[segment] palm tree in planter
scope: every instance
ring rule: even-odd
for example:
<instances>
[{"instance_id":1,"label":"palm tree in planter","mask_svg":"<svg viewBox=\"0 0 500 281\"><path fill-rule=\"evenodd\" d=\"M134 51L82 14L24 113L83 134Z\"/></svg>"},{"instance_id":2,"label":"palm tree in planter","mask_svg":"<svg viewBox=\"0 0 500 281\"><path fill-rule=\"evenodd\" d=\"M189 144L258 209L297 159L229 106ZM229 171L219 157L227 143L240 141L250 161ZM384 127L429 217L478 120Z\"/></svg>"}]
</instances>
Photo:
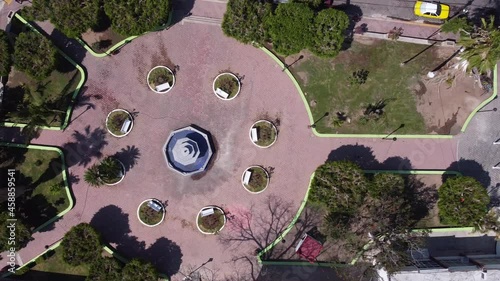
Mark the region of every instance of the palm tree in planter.
<instances>
[{"instance_id":1,"label":"palm tree in planter","mask_svg":"<svg viewBox=\"0 0 500 281\"><path fill-rule=\"evenodd\" d=\"M85 171L84 180L90 185L95 187L99 187L103 185L114 185L118 183L122 180L125 175L125 170L123 164L117 159L109 156L104 159L98 164L95 164Z\"/></svg>"},{"instance_id":2,"label":"palm tree in planter","mask_svg":"<svg viewBox=\"0 0 500 281\"><path fill-rule=\"evenodd\" d=\"M198 214L197 219L197 226L199 231L204 234L215 234L222 230L226 222L226 217L224 212L221 208L214 206L209 206L202 208Z\"/></svg>"}]
</instances>

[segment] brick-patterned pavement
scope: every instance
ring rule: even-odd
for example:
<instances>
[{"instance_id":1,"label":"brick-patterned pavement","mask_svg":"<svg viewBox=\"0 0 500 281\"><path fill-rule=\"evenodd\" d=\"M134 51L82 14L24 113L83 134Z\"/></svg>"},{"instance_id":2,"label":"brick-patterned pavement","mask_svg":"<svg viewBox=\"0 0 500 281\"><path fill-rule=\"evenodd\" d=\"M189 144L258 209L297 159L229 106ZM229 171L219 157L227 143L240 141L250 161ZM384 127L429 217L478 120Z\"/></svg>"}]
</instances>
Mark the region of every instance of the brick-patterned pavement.
<instances>
[{"instance_id":1,"label":"brick-patterned pavement","mask_svg":"<svg viewBox=\"0 0 500 281\"><path fill-rule=\"evenodd\" d=\"M392 158L391 164L385 168L409 168L408 162L416 169L446 169L456 159L457 147L455 139L441 140L400 139L396 140L319 138L314 136L308 127L309 123L305 107L290 79L274 61L257 48L240 44L222 34L220 27L193 23L177 24L169 30L146 35L130 43L115 56L98 59L86 54L82 62L88 74L80 105L74 110L72 124L64 131L44 131L35 143L65 147L73 181L72 187L75 199L75 207L49 230L34 234L35 239L19 252L23 261L29 260L44 250L44 246L59 240L70 227L81 222L92 222L103 234L105 239L114 245L126 256L143 256L156 262L160 269L169 273L186 272L211 258L215 260L205 267L218 270L219 275L234 272L231 257L251 254L255 248L250 245L230 251L217 241L217 236L206 236L199 233L194 224L197 212L205 205L214 204L222 207L227 211L237 208L248 208L273 193L298 207L305 194L310 176L316 167L327 160L349 157L360 162L368 168L374 168L373 160L380 162L392 157L408 158L408 161ZM213 167L203 178L196 180L178 175L167 168L161 149L170 131L191 124L195 124L209 131L215 140L217 152ZM113 154L128 147L128 151L138 151L138 162L128 171L122 183L113 187L91 188L83 180L84 167L97 160L100 151L104 155ZM248 131L252 123L266 114L272 118L280 116L279 139L270 149L257 149L249 140ZM240 182L241 174L247 166L254 164L275 167L269 188L259 195L251 195L243 189ZM120 139L101 133L107 113L114 108L123 108L136 113L134 127L130 135ZM146 83L147 72L154 66L169 63L179 66L174 89L167 94L161 95L151 92ZM229 70L242 76L242 91L235 100L224 102L215 97L211 90L213 78L222 70ZM159 226L150 229L140 224L136 217L137 206L143 200L152 197L168 202L166 221ZM182 274L175 274L173 280L182 279Z\"/></svg>"}]
</instances>

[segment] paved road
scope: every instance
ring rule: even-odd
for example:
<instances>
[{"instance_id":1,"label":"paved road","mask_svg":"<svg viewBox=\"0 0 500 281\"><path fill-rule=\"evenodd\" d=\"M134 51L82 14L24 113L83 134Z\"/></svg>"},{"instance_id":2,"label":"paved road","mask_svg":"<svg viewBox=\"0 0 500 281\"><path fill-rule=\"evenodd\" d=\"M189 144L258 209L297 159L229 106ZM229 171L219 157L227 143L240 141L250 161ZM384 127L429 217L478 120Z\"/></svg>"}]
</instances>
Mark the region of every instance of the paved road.
<instances>
[{"instance_id":1,"label":"paved road","mask_svg":"<svg viewBox=\"0 0 500 281\"><path fill-rule=\"evenodd\" d=\"M413 12L413 7L416 0L369 0L339 1L335 0L334 3L336 5L344 3L358 6L361 8L363 15L377 17L388 16L412 20L422 19L415 16ZM470 6L472 13L478 12L486 7L487 8L497 8L498 11L499 4L494 0L473 0ZM441 2L451 5L452 12L460 11L470 0L451 0L447 1L445 0Z\"/></svg>"}]
</instances>

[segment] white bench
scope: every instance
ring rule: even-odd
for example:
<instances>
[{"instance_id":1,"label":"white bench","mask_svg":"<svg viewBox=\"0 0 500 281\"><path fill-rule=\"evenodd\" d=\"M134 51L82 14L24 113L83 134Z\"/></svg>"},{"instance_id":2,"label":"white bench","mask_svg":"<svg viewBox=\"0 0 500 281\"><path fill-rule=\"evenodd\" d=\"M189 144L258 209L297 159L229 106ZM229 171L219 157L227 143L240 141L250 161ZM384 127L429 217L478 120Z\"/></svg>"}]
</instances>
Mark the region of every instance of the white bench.
<instances>
[{"instance_id":1,"label":"white bench","mask_svg":"<svg viewBox=\"0 0 500 281\"><path fill-rule=\"evenodd\" d=\"M252 172L247 170L248 171L245 171L243 178L243 184L248 185L249 183L249 182Z\"/></svg>"},{"instance_id":2,"label":"white bench","mask_svg":"<svg viewBox=\"0 0 500 281\"><path fill-rule=\"evenodd\" d=\"M153 201L149 201L148 204L148 206L157 212L160 212L162 210L162 206L157 203Z\"/></svg>"},{"instance_id":3,"label":"white bench","mask_svg":"<svg viewBox=\"0 0 500 281\"><path fill-rule=\"evenodd\" d=\"M252 128L251 131L251 138L253 142L257 142L258 140L258 135L257 128Z\"/></svg>"},{"instance_id":4,"label":"white bench","mask_svg":"<svg viewBox=\"0 0 500 281\"><path fill-rule=\"evenodd\" d=\"M223 89L217 88L215 92L216 92L216 94L225 99L227 99L229 96L229 94L222 90Z\"/></svg>"},{"instance_id":5,"label":"white bench","mask_svg":"<svg viewBox=\"0 0 500 281\"><path fill-rule=\"evenodd\" d=\"M126 119L122 126L122 129L121 127L120 131L125 134L126 133L129 131L129 128L131 124L132 123L130 119Z\"/></svg>"},{"instance_id":6,"label":"white bench","mask_svg":"<svg viewBox=\"0 0 500 281\"><path fill-rule=\"evenodd\" d=\"M155 87L156 91L161 92L169 89L170 88L172 87L170 85L167 81L166 83L158 85L158 86Z\"/></svg>"},{"instance_id":7,"label":"white bench","mask_svg":"<svg viewBox=\"0 0 500 281\"><path fill-rule=\"evenodd\" d=\"M208 208L201 211L201 217L204 217L214 214L214 209L212 208Z\"/></svg>"}]
</instances>

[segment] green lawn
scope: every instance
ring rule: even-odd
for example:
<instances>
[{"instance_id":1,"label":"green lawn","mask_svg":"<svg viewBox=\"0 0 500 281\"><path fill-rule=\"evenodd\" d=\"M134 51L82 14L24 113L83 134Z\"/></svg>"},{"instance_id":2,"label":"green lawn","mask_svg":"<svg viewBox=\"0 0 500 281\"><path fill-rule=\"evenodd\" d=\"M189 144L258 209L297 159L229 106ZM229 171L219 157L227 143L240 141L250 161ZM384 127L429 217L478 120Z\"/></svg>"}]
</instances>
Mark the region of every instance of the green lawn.
<instances>
[{"instance_id":1,"label":"green lawn","mask_svg":"<svg viewBox=\"0 0 500 281\"><path fill-rule=\"evenodd\" d=\"M57 152L45 150L31 149L26 149L6 147L8 155L15 155L13 164L10 160L5 162L1 161L0 166L5 166L6 163L11 162L6 166L10 168L15 167L19 174L19 178L17 182L17 188L18 200L15 205L18 207L18 215L23 218L30 227L35 228L41 225L58 214L69 206L69 201L64 186L62 175L61 157Z\"/></svg>"},{"instance_id":2,"label":"green lawn","mask_svg":"<svg viewBox=\"0 0 500 281\"><path fill-rule=\"evenodd\" d=\"M427 46L382 40L378 40L367 44L353 42L352 47L333 59L323 59L313 56L308 56L298 63L294 64L291 69L305 94L315 120L319 119L327 112L331 113L327 117L320 120L315 126L319 133L387 134L405 124L397 133L402 134L421 134L426 133L424 118L417 112L415 94L410 90L411 85L417 82L419 77L438 65L441 61L433 49L428 50L403 67L399 65L427 47ZM369 104L375 104L382 101L386 104L380 117L375 121L377 114L365 115L364 113ZM367 81L363 84L351 83L354 71L368 70ZM346 118L350 119L351 123L346 121L341 124L337 120L337 112L344 112Z\"/></svg>"},{"instance_id":3,"label":"green lawn","mask_svg":"<svg viewBox=\"0 0 500 281\"><path fill-rule=\"evenodd\" d=\"M58 246L53 252L49 252L47 259L39 258L35 266L30 269L26 274L22 275L23 280L52 281L83 281L89 272L89 268L87 265L73 266L68 264L63 260L62 255L62 246Z\"/></svg>"}]
</instances>

